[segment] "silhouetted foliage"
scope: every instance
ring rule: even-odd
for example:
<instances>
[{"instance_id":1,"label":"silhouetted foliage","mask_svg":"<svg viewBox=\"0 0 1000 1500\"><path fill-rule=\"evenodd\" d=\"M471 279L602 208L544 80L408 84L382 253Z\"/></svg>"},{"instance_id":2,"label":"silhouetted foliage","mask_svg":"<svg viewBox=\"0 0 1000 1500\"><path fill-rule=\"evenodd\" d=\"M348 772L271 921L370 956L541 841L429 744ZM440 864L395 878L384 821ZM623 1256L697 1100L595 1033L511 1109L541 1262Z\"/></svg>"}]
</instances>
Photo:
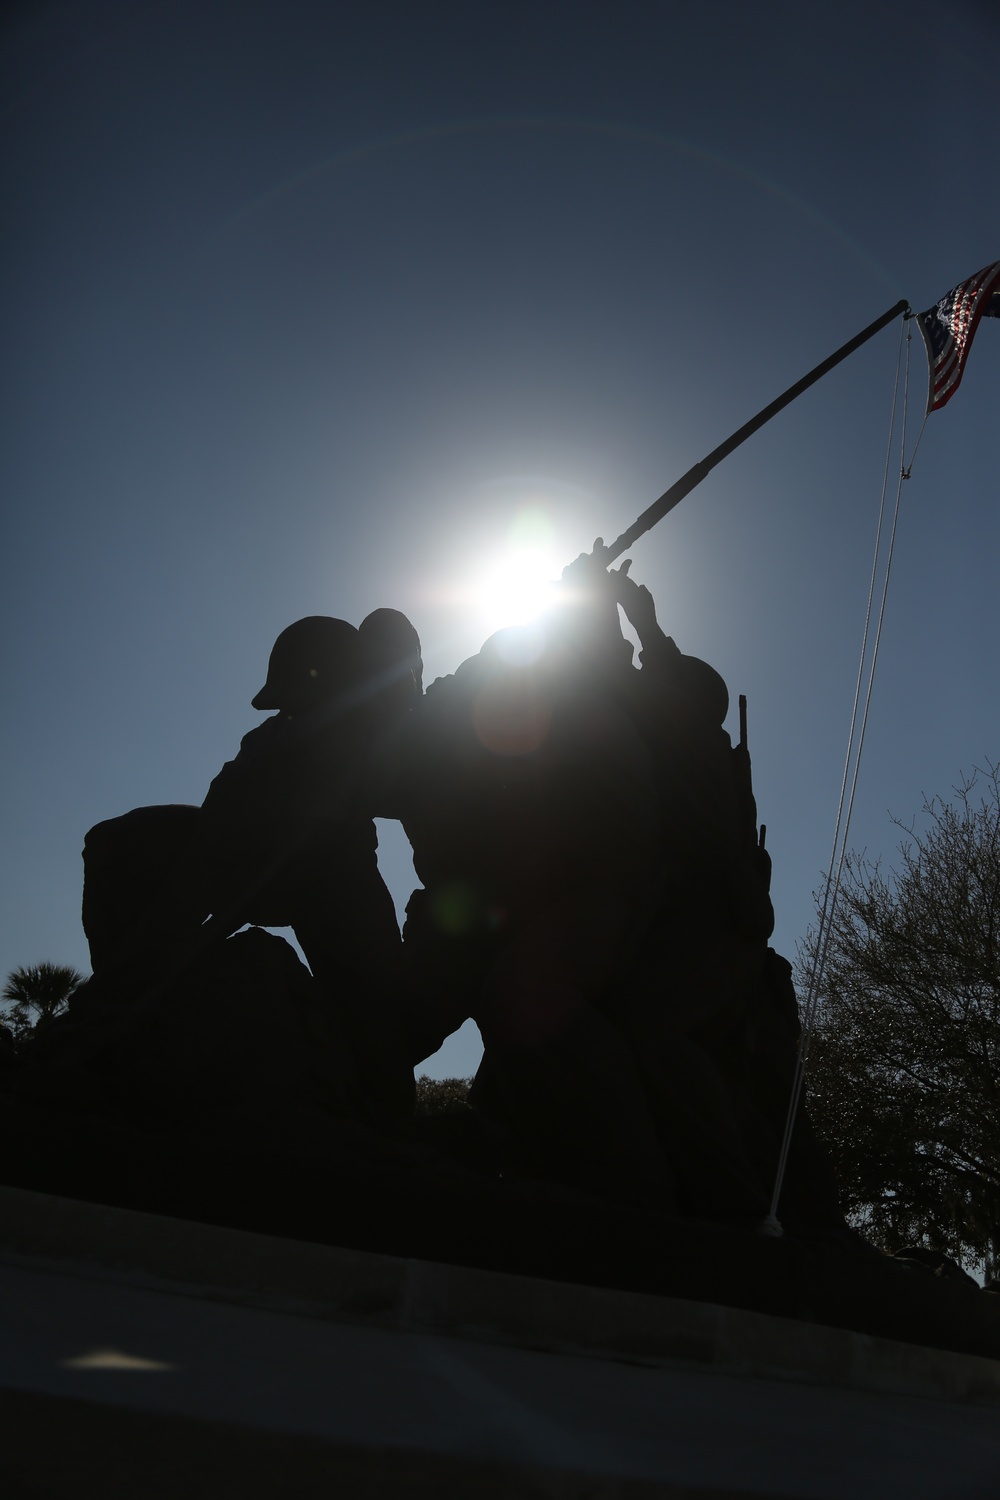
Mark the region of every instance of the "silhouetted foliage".
<instances>
[{"instance_id":1,"label":"silhouetted foliage","mask_svg":"<svg viewBox=\"0 0 1000 1500\"><path fill-rule=\"evenodd\" d=\"M452 1113L468 1108L468 1095L472 1080L468 1078L433 1079L426 1075L422 1075L416 1079L416 1098L415 1111L417 1115L426 1115Z\"/></svg>"},{"instance_id":2,"label":"silhouetted foliage","mask_svg":"<svg viewBox=\"0 0 1000 1500\"><path fill-rule=\"evenodd\" d=\"M811 1115L833 1154L845 1211L870 1239L890 1252L921 1240L995 1276L1000 1260L1000 765L988 765L962 781L951 804L935 799L925 804L922 831L908 826L897 869L886 874L862 855L849 857L834 917L819 997L818 1022L807 1067ZM806 980L816 939L813 933L800 960L799 980Z\"/></svg>"},{"instance_id":3,"label":"silhouetted foliage","mask_svg":"<svg viewBox=\"0 0 1000 1500\"><path fill-rule=\"evenodd\" d=\"M14 1045L19 1048L36 1029L46 1026L51 1019L66 1008L70 995L85 978L81 973L69 966L42 963L34 966L17 968L10 973L0 993L3 1008L0 1012L0 1022L11 1031Z\"/></svg>"}]
</instances>

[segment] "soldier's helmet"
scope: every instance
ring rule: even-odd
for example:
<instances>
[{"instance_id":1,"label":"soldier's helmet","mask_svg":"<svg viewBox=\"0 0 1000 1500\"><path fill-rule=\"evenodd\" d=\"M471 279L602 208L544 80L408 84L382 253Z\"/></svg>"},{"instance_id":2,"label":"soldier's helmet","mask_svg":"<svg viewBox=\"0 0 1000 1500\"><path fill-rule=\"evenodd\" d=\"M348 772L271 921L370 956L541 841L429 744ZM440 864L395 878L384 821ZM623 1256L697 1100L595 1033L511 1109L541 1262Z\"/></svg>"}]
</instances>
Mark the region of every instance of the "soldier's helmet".
<instances>
[{"instance_id":1,"label":"soldier's helmet","mask_svg":"<svg viewBox=\"0 0 1000 1500\"><path fill-rule=\"evenodd\" d=\"M729 708L729 694L727 684L719 672L708 663L697 657L682 654L679 663L682 684L689 698L713 725L722 725L727 716Z\"/></svg>"},{"instance_id":2,"label":"soldier's helmet","mask_svg":"<svg viewBox=\"0 0 1000 1500\"><path fill-rule=\"evenodd\" d=\"M333 617L311 616L295 622L280 633L271 650L265 684L252 700L252 706L258 709L293 709L321 700L356 684L361 670L358 630L348 622Z\"/></svg>"},{"instance_id":3,"label":"soldier's helmet","mask_svg":"<svg viewBox=\"0 0 1000 1500\"><path fill-rule=\"evenodd\" d=\"M361 623L359 630L362 649L373 686L378 690L405 683L408 691L417 697L421 694L423 666L420 640L416 629L402 611L389 608L379 608L370 613Z\"/></svg>"}]
</instances>

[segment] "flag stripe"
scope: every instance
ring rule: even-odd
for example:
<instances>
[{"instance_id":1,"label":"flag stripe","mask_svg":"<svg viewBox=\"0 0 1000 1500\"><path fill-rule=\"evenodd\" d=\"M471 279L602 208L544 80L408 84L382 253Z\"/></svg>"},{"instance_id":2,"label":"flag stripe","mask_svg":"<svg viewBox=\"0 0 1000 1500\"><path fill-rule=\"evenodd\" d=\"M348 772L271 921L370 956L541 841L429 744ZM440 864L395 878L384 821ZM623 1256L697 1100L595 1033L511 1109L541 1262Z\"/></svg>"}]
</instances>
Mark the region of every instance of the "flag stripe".
<instances>
[{"instance_id":1,"label":"flag stripe","mask_svg":"<svg viewBox=\"0 0 1000 1500\"><path fill-rule=\"evenodd\" d=\"M981 270L947 294L933 307L915 318L927 348L929 372L928 414L943 407L958 388L977 326L983 316L1000 316L1000 260Z\"/></svg>"}]
</instances>

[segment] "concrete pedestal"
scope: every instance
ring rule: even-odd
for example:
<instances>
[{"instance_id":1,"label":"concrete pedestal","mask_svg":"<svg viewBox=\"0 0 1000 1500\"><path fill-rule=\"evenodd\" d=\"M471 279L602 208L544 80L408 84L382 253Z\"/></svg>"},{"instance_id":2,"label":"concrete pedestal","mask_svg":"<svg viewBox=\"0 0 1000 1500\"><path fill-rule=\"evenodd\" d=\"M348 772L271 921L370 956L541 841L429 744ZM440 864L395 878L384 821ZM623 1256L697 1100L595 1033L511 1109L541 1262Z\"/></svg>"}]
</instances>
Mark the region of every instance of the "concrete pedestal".
<instances>
[{"instance_id":1,"label":"concrete pedestal","mask_svg":"<svg viewBox=\"0 0 1000 1500\"><path fill-rule=\"evenodd\" d=\"M990 1500L1000 1495L1000 1362L704 1303L573 1285L303 1243L0 1188L3 1331L0 1346L0 1491L6 1500L263 1498L480 1497L672 1497L784 1497L805 1500Z\"/></svg>"}]
</instances>

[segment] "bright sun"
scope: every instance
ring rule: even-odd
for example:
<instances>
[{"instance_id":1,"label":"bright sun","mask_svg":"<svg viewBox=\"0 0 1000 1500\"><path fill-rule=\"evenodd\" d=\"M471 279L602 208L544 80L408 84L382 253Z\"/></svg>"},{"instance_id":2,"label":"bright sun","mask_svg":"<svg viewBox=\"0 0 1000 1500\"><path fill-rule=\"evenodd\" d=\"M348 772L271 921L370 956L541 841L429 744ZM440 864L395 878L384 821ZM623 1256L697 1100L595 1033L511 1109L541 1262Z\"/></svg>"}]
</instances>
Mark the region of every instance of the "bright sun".
<instances>
[{"instance_id":1,"label":"bright sun","mask_svg":"<svg viewBox=\"0 0 1000 1500\"><path fill-rule=\"evenodd\" d=\"M484 638L503 627L530 624L552 604L554 587L569 559L560 545L549 509L543 500L532 499L523 503L515 513L488 559L478 568L471 570L468 581L467 599Z\"/></svg>"},{"instance_id":2,"label":"bright sun","mask_svg":"<svg viewBox=\"0 0 1000 1500\"><path fill-rule=\"evenodd\" d=\"M530 623L552 603L554 585L560 575L565 559L558 559L547 549L528 547L510 547L493 560L478 578L474 586L475 605L487 635L505 626Z\"/></svg>"}]
</instances>

